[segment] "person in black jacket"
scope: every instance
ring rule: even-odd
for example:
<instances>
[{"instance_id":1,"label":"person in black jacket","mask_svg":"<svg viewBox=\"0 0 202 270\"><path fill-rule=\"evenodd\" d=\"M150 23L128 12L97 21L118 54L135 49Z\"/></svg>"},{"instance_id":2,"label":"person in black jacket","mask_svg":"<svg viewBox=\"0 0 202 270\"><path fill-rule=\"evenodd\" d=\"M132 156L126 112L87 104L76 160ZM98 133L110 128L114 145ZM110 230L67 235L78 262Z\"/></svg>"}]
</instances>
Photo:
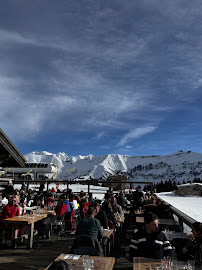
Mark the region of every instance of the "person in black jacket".
<instances>
[{"instance_id":1,"label":"person in black jacket","mask_svg":"<svg viewBox=\"0 0 202 270\"><path fill-rule=\"evenodd\" d=\"M158 225L158 217L149 211L145 216L145 223L142 228L141 228L134 234L132 239L131 240L130 248L129 252L130 256L130 260L133 260L133 257L143 257L160 259L164 257L165 256L172 256L172 248L166 236L163 232L159 230Z\"/></svg>"},{"instance_id":2,"label":"person in black jacket","mask_svg":"<svg viewBox=\"0 0 202 270\"><path fill-rule=\"evenodd\" d=\"M93 201L92 206L95 210L96 213L95 218L99 220L101 224L101 226L105 229L109 228L108 227L108 219L106 214L102 209L101 211L100 206L98 202L94 202Z\"/></svg>"},{"instance_id":3,"label":"person in black jacket","mask_svg":"<svg viewBox=\"0 0 202 270\"><path fill-rule=\"evenodd\" d=\"M113 211L112 208L111 203L109 202L104 202L103 205L103 209L106 215L108 220L112 221L112 222L114 226L114 228L117 228L118 226L118 224Z\"/></svg>"},{"instance_id":4,"label":"person in black jacket","mask_svg":"<svg viewBox=\"0 0 202 270\"><path fill-rule=\"evenodd\" d=\"M5 197L7 195L11 195L15 193L15 191L13 187L13 184L11 180L9 180L8 184L5 188L3 193L3 197Z\"/></svg>"},{"instance_id":5,"label":"person in black jacket","mask_svg":"<svg viewBox=\"0 0 202 270\"><path fill-rule=\"evenodd\" d=\"M145 205L149 204L145 201L145 200L143 196L142 196L140 197L139 198L137 202L136 201L135 209L140 209L140 208L144 209Z\"/></svg>"},{"instance_id":6,"label":"person in black jacket","mask_svg":"<svg viewBox=\"0 0 202 270\"><path fill-rule=\"evenodd\" d=\"M190 244L188 241L186 246L181 245L180 247L182 252L182 254L180 254L180 259L182 256L182 259L186 261L187 259L190 260L194 260L198 263L202 263L202 224L199 222L194 222L192 225L192 234L188 236L188 240L190 240Z\"/></svg>"},{"instance_id":7,"label":"person in black jacket","mask_svg":"<svg viewBox=\"0 0 202 270\"><path fill-rule=\"evenodd\" d=\"M144 195L143 191L142 191L140 186L139 185L133 193L133 198L132 198L135 203L135 206L137 204L140 197L144 197Z\"/></svg>"},{"instance_id":8,"label":"person in black jacket","mask_svg":"<svg viewBox=\"0 0 202 270\"><path fill-rule=\"evenodd\" d=\"M126 208L127 204L127 201L122 191L118 194L120 195L117 197L117 202L122 208Z\"/></svg>"}]
</instances>

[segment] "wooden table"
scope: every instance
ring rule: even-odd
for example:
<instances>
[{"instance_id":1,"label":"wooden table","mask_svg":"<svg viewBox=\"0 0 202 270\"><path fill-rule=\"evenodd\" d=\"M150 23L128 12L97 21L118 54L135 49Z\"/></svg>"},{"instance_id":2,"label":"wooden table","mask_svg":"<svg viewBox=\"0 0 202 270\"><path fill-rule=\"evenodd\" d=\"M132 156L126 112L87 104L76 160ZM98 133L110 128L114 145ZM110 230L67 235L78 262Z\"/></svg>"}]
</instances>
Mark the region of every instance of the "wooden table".
<instances>
[{"instance_id":1,"label":"wooden table","mask_svg":"<svg viewBox=\"0 0 202 270\"><path fill-rule=\"evenodd\" d=\"M112 235L113 231L113 229L103 229L103 237L111 238L109 237ZM75 229L74 231L69 234L75 235L76 231Z\"/></svg>"},{"instance_id":2,"label":"wooden table","mask_svg":"<svg viewBox=\"0 0 202 270\"><path fill-rule=\"evenodd\" d=\"M103 232L103 237L105 237L110 238L111 234L112 236L113 230L114 229L104 229Z\"/></svg>"},{"instance_id":3,"label":"wooden table","mask_svg":"<svg viewBox=\"0 0 202 270\"><path fill-rule=\"evenodd\" d=\"M94 269L99 270L112 270L115 263L115 258L113 257L107 257L93 256L83 255L77 260L69 259L71 260L66 259L66 260L64 258L66 254L62 253L55 259L55 261L62 260L66 261L69 267L69 269L75 270L74 269L81 270L85 269L83 267L82 259L93 259L94 261ZM50 265L44 270L48 270L51 264Z\"/></svg>"},{"instance_id":4,"label":"wooden table","mask_svg":"<svg viewBox=\"0 0 202 270\"><path fill-rule=\"evenodd\" d=\"M120 217L116 217L117 222L122 223L124 223L125 219L125 217L123 216L118 216Z\"/></svg>"},{"instance_id":5,"label":"wooden table","mask_svg":"<svg viewBox=\"0 0 202 270\"><path fill-rule=\"evenodd\" d=\"M143 216L144 215L144 211L136 210L134 210L134 214L137 216Z\"/></svg>"},{"instance_id":6,"label":"wooden table","mask_svg":"<svg viewBox=\"0 0 202 270\"><path fill-rule=\"evenodd\" d=\"M159 259L148 258L140 257L134 257L133 260L133 270L156 270L156 268L161 266L161 260Z\"/></svg>"},{"instance_id":7,"label":"wooden table","mask_svg":"<svg viewBox=\"0 0 202 270\"><path fill-rule=\"evenodd\" d=\"M175 220L171 219L160 219L162 218L158 219L159 220L159 224L162 225L175 225L177 224ZM144 223L144 216L136 216L136 223Z\"/></svg>"},{"instance_id":8,"label":"wooden table","mask_svg":"<svg viewBox=\"0 0 202 270\"><path fill-rule=\"evenodd\" d=\"M11 240L14 241L18 238L18 230L19 226L26 225L30 226L28 234L28 248L32 248L33 246L34 225L34 223L43 219L48 218L46 217L50 214L55 214L51 212L53 211L48 210L44 211L42 211L42 213L33 214L21 216L15 216L12 218L10 218L3 220L3 223L10 224L12 225L12 236Z\"/></svg>"},{"instance_id":9,"label":"wooden table","mask_svg":"<svg viewBox=\"0 0 202 270\"><path fill-rule=\"evenodd\" d=\"M159 224L162 225L175 225L180 224L178 223L173 219L167 219L159 218Z\"/></svg>"},{"instance_id":10,"label":"wooden table","mask_svg":"<svg viewBox=\"0 0 202 270\"><path fill-rule=\"evenodd\" d=\"M41 208L40 211L39 215L40 214L47 214L48 215L49 214L56 215L56 214L55 210L48 210L44 208Z\"/></svg>"},{"instance_id":11,"label":"wooden table","mask_svg":"<svg viewBox=\"0 0 202 270\"><path fill-rule=\"evenodd\" d=\"M163 231L163 232L167 237L169 241L171 241L176 238L180 238L185 239L187 238L187 234L186 233L171 231Z\"/></svg>"}]
</instances>

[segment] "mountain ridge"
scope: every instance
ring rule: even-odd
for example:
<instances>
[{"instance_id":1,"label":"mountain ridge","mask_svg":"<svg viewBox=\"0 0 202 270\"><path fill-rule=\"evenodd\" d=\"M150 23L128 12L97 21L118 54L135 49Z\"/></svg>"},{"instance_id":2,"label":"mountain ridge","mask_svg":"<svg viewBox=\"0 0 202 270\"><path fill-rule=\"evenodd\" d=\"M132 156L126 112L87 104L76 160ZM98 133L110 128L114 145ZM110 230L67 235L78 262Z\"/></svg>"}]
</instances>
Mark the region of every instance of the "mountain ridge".
<instances>
[{"instance_id":1,"label":"mountain ridge","mask_svg":"<svg viewBox=\"0 0 202 270\"><path fill-rule=\"evenodd\" d=\"M156 182L169 180L174 180L180 182L193 180L202 177L202 154L189 151L185 152L181 150L175 153L166 155L137 156L133 156L114 154L110 154L99 156L94 156L91 154L84 156L80 155L76 156L69 156L61 152L54 154L45 151L37 152L33 152L25 155L27 162L55 163L58 167L58 172L57 179L74 179L79 177L99 179L105 179L109 176L116 175L117 171L126 171L131 181L151 181ZM72 168L76 168L70 172L69 172Z\"/></svg>"}]
</instances>

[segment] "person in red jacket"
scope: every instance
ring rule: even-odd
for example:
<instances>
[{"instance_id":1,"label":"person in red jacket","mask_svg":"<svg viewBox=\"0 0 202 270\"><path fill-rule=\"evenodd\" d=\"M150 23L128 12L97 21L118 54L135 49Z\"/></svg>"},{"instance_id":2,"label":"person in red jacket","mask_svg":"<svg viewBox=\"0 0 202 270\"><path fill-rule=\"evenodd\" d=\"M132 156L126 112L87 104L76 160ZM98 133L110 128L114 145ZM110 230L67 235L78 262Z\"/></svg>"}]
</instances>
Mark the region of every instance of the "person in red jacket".
<instances>
[{"instance_id":1,"label":"person in red jacket","mask_svg":"<svg viewBox=\"0 0 202 270\"><path fill-rule=\"evenodd\" d=\"M55 232L59 235L65 234L64 233L64 217L67 210L67 204L63 204L63 199L60 199L57 206L56 205L55 211L57 215L57 219L56 222L57 226L55 230Z\"/></svg>"},{"instance_id":2,"label":"person in red jacket","mask_svg":"<svg viewBox=\"0 0 202 270\"><path fill-rule=\"evenodd\" d=\"M63 200L61 199L60 199L56 208L55 211L57 215L57 219L61 219L61 217L65 212L66 214L67 209L67 205L65 204L63 204Z\"/></svg>"},{"instance_id":3,"label":"person in red jacket","mask_svg":"<svg viewBox=\"0 0 202 270\"><path fill-rule=\"evenodd\" d=\"M15 197L11 199L7 205L3 207L2 212L0 217L0 221L1 220L14 217L15 216L19 216L19 206L17 201L17 197L16 199Z\"/></svg>"},{"instance_id":4,"label":"person in red jacket","mask_svg":"<svg viewBox=\"0 0 202 270\"><path fill-rule=\"evenodd\" d=\"M52 207L54 206L54 201L58 201L58 198L55 198L53 193L48 199L47 202L47 206Z\"/></svg>"},{"instance_id":5,"label":"person in red jacket","mask_svg":"<svg viewBox=\"0 0 202 270\"><path fill-rule=\"evenodd\" d=\"M7 239L8 239L6 244L10 246L13 244L11 240L12 227L11 224L5 224L4 225L3 220L9 218L13 218L15 216L19 216L19 206L17 200L18 199L14 197L12 197L8 204L3 207L2 212L0 216L0 231L5 230L7 235Z\"/></svg>"},{"instance_id":6,"label":"person in red jacket","mask_svg":"<svg viewBox=\"0 0 202 270\"><path fill-rule=\"evenodd\" d=\"M53 193L57 192L56 191L54 188L54 186L51 191Z\"/></svg>"}]
</instances>

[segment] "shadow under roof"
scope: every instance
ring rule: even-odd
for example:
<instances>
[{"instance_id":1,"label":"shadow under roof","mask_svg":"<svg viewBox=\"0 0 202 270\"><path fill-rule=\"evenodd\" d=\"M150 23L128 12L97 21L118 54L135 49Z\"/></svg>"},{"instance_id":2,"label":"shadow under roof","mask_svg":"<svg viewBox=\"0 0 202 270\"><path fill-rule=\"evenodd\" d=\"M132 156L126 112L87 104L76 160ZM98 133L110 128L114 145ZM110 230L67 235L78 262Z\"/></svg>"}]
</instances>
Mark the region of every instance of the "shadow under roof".
<instances>
[{"instance_id":1,"label":"shadow under roof","mask_svg":"<svg viewBox=\"0 0 202 270\"><path fill-rule=\"evenodd\" d=\"M25 163L27 162L23 155L20 152L10 140L0 127L0 167L4 168L5 167L26 167Z\"/></svg>"}]
</instances>

